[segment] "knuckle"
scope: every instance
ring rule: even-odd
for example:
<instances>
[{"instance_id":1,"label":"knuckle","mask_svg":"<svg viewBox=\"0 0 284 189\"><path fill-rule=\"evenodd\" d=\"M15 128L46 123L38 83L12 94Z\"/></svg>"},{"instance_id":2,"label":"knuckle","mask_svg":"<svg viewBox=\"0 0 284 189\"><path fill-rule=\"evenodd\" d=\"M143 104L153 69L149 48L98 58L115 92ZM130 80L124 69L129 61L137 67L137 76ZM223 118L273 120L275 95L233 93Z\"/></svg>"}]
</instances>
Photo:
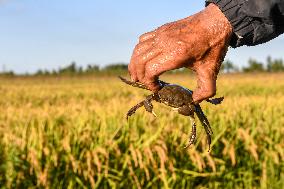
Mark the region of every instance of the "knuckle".
<instances>
[{"instance_id":1,"label":"knuckle","mask_svg":"<svg viewBox=\"0 0 284 189\"><path fill-rule=\"evenodd\" d=\"M139 56L145 52L143 51L145 51L149 48L149 44L144 42L142 42L138 43L135 47L133 53L134 58L135 57Z\"/></svg>"},{"instance_id":2,"label":"knuckle","mask_svg":"<svg viewBox=\"0 0 284 189\"><path fill-rule=\"evenodd\" d=\"M171 23L167 23L157 28L158 31L162 31L170 27L171 27L172 23L170 22Z\"/></svg>"},{"instance_id":3,"label":"knuckle","mask_svg":"<svg viewBox=\"0 0 284 189\"><path fill-rule=\"evenodd\" d=\"M188 50L188 48L185 44L184 42L179 41L177 42L176 51L177 56L178 55L182 55L187 54Z\"/></svg>"},{"instance_id":4,"label":"knuckle","mask_svg":"<svg viewBox=\"0 0 284 189\"><path fill-rule=\"evenodd\" d=\"M139 36L139 42L145 41L144 40L147 35L149 35L149 33L145 33Z\"/></svg>"},{"instance_id":5,"label":"knuckle","mask_svg":"<svg viewBox=\"0 0 284 189\"><path fill-rule=\"evenodd\" d=\"M142 42L144 39L146 34L143 34L139 36L139 42Z\"/></svg>"},{"instance_id":6,"label":"knuckle","mask_svg":"<svg viewBox=\"0 0 284 189\"><path fill-rule=\"evenodd\" d=\"M143 40L142 41L145 39L151 38L153 35L154 37L154 35L156 31L155 29L154 31L150 31L143 34L139 36L139 40Z\"/></svg>"},{"instance_id":7,"label":"knuckle","mask_svg":"<svg viewBox=\"0 0 284 189\"><path fill-rule=\"evenodd\" d=\"M152 63L154 64L147 64L145 68L147 78L151 78L151 79L156 77L159 73L159 65L156 63Z\"/></svg>"}]
</instances>

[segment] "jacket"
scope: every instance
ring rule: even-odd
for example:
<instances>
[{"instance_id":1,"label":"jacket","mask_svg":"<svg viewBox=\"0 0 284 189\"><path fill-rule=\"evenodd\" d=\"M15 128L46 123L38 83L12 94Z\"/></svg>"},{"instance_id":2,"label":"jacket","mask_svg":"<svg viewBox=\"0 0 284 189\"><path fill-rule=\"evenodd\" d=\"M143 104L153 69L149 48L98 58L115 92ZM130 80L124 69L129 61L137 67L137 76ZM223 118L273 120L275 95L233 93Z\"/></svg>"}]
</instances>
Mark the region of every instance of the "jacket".
<instances>
[{"instance_id":1,"label":"jacket","mask_svg":"<svg viewBox=\"0 0 284 189\"><path fill-rule=\"evenodd\" d=\"M224 14L230 22L233 28L233 32L234 34L231 40L230 46L234 47L238 47L243 45L252 46L264 43L278 36L284 32L284 0L206 0L206 6L211 3L216 4Z\"/></svg>"}]
</instances>

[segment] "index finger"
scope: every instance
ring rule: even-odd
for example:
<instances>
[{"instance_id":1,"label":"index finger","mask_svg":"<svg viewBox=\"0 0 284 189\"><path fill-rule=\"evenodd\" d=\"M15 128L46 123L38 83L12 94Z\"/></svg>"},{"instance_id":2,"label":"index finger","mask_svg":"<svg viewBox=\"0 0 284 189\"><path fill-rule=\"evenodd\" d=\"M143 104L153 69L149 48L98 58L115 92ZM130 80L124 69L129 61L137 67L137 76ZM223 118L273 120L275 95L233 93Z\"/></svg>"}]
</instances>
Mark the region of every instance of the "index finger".
<instances>
[{"instance_id":1,"label":"index finger","mask_svg":"<svg viewBox=\"0 0 284 189\"><path fill-rule=\"evenodd\" d=\"M159 88L158 82L157 81L159 76L165 72L171 70L177 69L182 67L183 66L182 62L185 61L180 57L169 56L166 54L161 54L159 55L148 62L147 63L145 67L145 77L143 81L142 81L149 89L153 91L157 91Z\"/></svg>"}]
</instances>

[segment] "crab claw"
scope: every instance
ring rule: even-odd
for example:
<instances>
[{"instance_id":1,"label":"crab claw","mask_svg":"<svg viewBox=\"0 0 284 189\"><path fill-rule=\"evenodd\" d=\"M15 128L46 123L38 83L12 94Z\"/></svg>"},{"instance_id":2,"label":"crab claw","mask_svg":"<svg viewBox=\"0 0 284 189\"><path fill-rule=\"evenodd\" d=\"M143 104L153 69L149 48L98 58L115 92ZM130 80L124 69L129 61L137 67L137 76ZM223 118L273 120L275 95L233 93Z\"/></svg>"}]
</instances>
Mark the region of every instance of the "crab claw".
<instances>
[{"instance_id":1,"label":"crab claw","mask_svg":"<svg viewBox=\"0 0 284 189\"><path fill-rule=\"evenodd\" d=\"M206 101L211 103L212 104L216 105L221 104L224 99L224 97L218 97L220 98L207 99Z\"/></svg>"}]
</instances>

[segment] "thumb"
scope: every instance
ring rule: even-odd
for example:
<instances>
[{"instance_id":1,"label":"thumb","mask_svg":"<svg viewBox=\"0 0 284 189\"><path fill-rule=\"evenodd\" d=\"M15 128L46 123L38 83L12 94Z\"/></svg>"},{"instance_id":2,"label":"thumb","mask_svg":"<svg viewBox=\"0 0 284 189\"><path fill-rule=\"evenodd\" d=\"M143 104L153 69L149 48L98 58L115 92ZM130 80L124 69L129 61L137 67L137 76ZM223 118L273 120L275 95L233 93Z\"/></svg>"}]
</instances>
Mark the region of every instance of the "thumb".
<instances>
[{"instance_id":1,"label":"thumb","mask_svg":"<svg viewBox=\"0 0 284 189\"><path fill-rule=\"evenodd\" d=\"M196 68L197 78L197 87L193 92L193 93L192 97L195 104L197 104L215 95L216 93L216 84L217 74L215 69L211 69L210 67L206 67L206 64L205 64L197 69Z\"/></svg>"}]
</instances>

